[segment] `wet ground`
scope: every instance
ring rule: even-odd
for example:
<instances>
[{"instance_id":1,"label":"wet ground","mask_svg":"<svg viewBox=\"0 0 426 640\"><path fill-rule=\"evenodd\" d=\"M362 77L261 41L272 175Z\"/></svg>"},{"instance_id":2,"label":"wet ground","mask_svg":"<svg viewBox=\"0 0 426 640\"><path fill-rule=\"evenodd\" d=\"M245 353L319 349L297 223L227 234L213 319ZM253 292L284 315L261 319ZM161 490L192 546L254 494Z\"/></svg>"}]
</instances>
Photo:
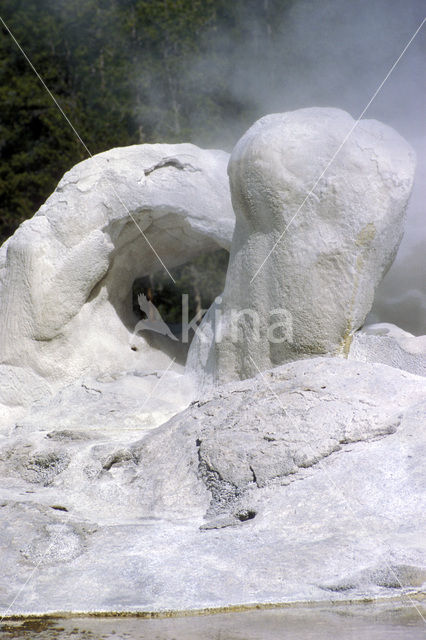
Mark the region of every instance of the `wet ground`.
<instances>
[{"instance_id":1,"label":"wet ground","mask_svg":"<svg viewBox=\"0 0 426 640\"><path fill-rule=\"evenodd\" d=\"M65 640L281 640L424 640L426 636L426 602L416 602L412 604L337 606L326 608L310 608L300 607L209 615L151 619L132 617L96 617L27 619L18 621L3 621L0 625L0 639Z\"/></svg>"}]
</instances>

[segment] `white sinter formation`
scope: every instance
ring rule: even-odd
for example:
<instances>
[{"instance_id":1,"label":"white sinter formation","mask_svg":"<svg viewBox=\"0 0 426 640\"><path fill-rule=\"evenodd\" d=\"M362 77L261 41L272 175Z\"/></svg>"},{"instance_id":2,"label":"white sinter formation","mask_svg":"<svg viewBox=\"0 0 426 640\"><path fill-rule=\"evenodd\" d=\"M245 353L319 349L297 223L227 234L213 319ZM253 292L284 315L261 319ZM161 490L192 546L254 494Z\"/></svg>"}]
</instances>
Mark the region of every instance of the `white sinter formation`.
<instances>
[{"instance_id":1,"label":"white sinter formation","mask_svg":"<svg viewBox=\"0 0 426 640\"><path fill-rule=\"evenodd\" d=\"M204 322L206 340L194 340L188 366L208 382L223 382L251 377L257 373L288 361L320 355L347 355L354 332L361 327L372 305L375 289L392 263L402 237L406 205L412 188L415 165L415 155L409 144L391 128L375 120L362 120L357 125L349 114L338 109L312 108L263 117L244 134L233 150L228 167L232 199L236 220L225 290L220 304L215 304ZM221 341L214 344L214 331Z\"/></svg>"},{"instance_id":2,"label":"white sinter formation","mask_svg":"<svg viewBox=\"0 0 426 640\"><path fill-rule=\"evenodd\" d=\"M22 414L21 407L85 375L105 374L140 368L151 371L168 368L174 356L179 361L180 351L155 334L132 335L138 319L132 308L132 283L137 278L164 268L160 261L170 270L201 253L224 247L229 249L234 220L225 168L229 157L224 151L204 150L190 144L167 145L155 144L113 149L78 164L65 174L54 192L33 218L23 223L11 238L0 248L0 421Z\"/></svg>"},{"instance_id":3,"label":"white sinter formation","mask_svg":"<svg viewBox=\"0 0 426 640\"><path fill-rule=\"evenodd\" d=\"M225 291L211 308L191 346L186 372L177 365L183 345L162 334L133 335L137 320L132 309L133 280L162 268L146 237L169 269L217 247L230 248L234 219L226 170L228 154L187 145L144 145L110 151L73 167L33 219L25 222L0 250L0 616L56 612L165 612L259 603L323 602L391 598L410 603L426 583L425 417L426 382L425 375L425 337L415 337L387 323L360 328L372 302L375 288L392 261L401 238L405 207L413 181L414 157L409 145L392 129L375 121L360 121L340 150L355 121L338 109L307 109L264 117L247 132L234 149L229 165L232 200L237 218ZM208 388L208 394L197 391L193 379ZM222 329L222 341L215 344L214 330Z\"/></svg>"}]
</instances>

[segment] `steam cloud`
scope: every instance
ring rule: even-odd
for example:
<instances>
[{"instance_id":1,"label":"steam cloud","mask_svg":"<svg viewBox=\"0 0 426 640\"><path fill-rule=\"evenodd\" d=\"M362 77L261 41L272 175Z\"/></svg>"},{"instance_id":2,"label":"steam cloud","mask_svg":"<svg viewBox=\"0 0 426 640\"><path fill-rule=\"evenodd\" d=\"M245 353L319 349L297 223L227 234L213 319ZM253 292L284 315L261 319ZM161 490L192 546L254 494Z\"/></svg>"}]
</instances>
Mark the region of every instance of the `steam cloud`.
<instances>
[{"instance_id":1,"label":"steam cloud","mask_svg":"<svg viewBox=\"0 0 426 640\"><path fill-rule=\"evenodd\" d=\"M226 79L229 95L252 106L253 120L265 114L312 106L335 106L349 111L355 118L359 116L424 17L424 2L419 0L296 0L290 6L285 1L277 37L267 30L250 20L250 11L243 18L251 35L243 45L233 44L231 32L218 34L232 62L231 71ZM426 163L425 157L426 137L424 126L424 92L425 26L404 55L364 117L378 119L393 127L410 142L417 154L418 165L414 190L407 212L406 232L395 262L377 291L375 303L369 321L392 322L417 335L426 333L426 264L424 247L426 238L424 214ZM216 145L230 149L251 122L232 120L224 124L224 136ZM209 77L212 89L224 80L214 63L214 55L193 63ZM269 0L263 0L266 9Z\"/></svg>"}]
</instances>

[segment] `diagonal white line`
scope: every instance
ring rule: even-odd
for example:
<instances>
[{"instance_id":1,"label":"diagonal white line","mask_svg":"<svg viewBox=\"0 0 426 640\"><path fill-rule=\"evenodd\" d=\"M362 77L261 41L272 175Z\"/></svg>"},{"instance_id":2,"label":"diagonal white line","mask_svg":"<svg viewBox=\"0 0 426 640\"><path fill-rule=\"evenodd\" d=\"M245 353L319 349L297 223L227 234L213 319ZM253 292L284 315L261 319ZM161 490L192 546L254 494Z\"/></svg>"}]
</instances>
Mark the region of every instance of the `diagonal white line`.
<instances>
[{"instance_id":1,"label":"diagonal white line","mask_svg":"<svg viewBox=\"0 0 426 640\"><path fill-rule=\"evenodd\" d=\"M41 564L50 550L55 540L52 540L46 549L44 553L40 559L35 566L33 570L25 582L20 588L12 601L6 610L2 615L0 619L0 623L5 619L16 601L37 572Z\"/></svg>"},{"instance_id":2,"label":"diagonal white line","mask_svg":"<svg viewBox=\"0 0 426 640\"><path fill-rule=\"evenodd\" d=\"M6 618L9 612L21 594L33 578L49 552L51 548L54 543L54 540L52 540L47 547L39 561L37 563L25 582L20 588L10 604L0 619L0 623ZM142 410L162 381L164 377L168 371L175 362L176 358L174 358L163 372L159 379L152 389L140 408Z\"/></svg>"},{"instance_id":3,"label":"diagonal white line","mask_svg":"<svg viewBox=\"0 0 426 640\"><path fill-rule=\"evenodd\" d=\"M41 83L86 151L91 158L97 161L97 157L92 154L55 97L52 93L11 31L0 15L0 20L3 25ZM174 283L176 282L159 255L122 199L111 182L107 180L119 201L128 214L155 255L171 279ZM0 619L0 623L6 617L16 601L37 572L53 544L53 540L47 547L44 553L24 583L18 591L11 603ZM175 357L168 366L142 405L143 408L159 385L167 372L175 361Z\"/></svg>"},{"instance_id":4,"label":"diagonal white line","mask_svg":"<svg viewBox=\"0 0 426 640\"><path fill-rule=\"evenodd\" d=\"M126 211L134 223L149 246L174 284L176 284L176 280L173 277L161 258L144 232L141 228L139 224L121 198L115 189L114 185L110 181L110 184L115 194Z\"/></svg>"},{"instance_id":5,"label":"diagonal white line","mask_svg":"<svg viewBox=\"0 0 426 640\"><path fill-rule=\"evenodd\" d=\"M423 26L426 20L425 17L391 67L383 80L380 84L359 116L341 143L318 178L309 192L306 196L297 210L288 223L276 242L263 261L250 281L250 285L262 269L264 265L274 251L285 235L288 229L303 207L308 199L312 194L318 184L326 172L334 161L344 145L349 138L372 103L390 76L413 41Z\"/></svg>"},{"instance_id":6,"label":"diagonal white line","mask_svg":"<svg viewBox=\"0 0 426 640\"><path fill-rule=\"evenodd\" d=\"M157 382L149 394L140 408L140 410L142 410L150 399L157 388L168 371L174 363L176 359L176 356L169 364L162 374Z\"/></svg>"},{"instance_id":7,"label":"diagonal white line","mask_svg":"<svg viewBox=\"0 0 426 640\"><path fill-rule=\"evenodd\" d=\"M39 80L61 113L84 148L90 157L97 161L97 156L93 156L85 143L64 111L59 103L48 87L31 61L1 16L0 15L0 20L3 25L24 57ZM107 179L107 181L110 185L120 203L128 214L155 255L168 275L174 283L176 282L172 275L138 223L116 190L113 184Z\"/></svg>"},{"instance_id":8,"label":"diagonal white line","mask_svg":"<svg viewBox=\"0 0 426 640\"><path fill-rule=\"evenodd\" d=\"M329 483L343 499L343 500L356 522L363 528L366 533L370 533L367 528L363 525L362 521L352 508L343 491L339 489L325 467L321 463L312 446L309 442L303 439L304 444L309 447L317 464L325 474ZM251 356L251 355L248 356L260 375L267 389L271 392L278 402L285 414L287 413L285 408L281 401L280 397L276 394L272 388L268 383L265 377ZM414 601L408 594L401 593L402 597L406 597L409 602L416 610L422 620L426 625L426 620ZM403 586L394 570L392 568L385 560L384 563L403 591Z\"/></svg>"},{"instance_id":9,"label":"diagonal white line","mask_svg":"<svg viewBox=\"0 0 426 640\"><path fill-rule=\"evenodd\" d=\"M7 31L24 57L39 80L49 95L56 105L76 136L79 140L89 155L92 157L91 153L62 108L46 84L17 40L1 16L0 15L0 20Z\"/></svg>"}]
</instances>

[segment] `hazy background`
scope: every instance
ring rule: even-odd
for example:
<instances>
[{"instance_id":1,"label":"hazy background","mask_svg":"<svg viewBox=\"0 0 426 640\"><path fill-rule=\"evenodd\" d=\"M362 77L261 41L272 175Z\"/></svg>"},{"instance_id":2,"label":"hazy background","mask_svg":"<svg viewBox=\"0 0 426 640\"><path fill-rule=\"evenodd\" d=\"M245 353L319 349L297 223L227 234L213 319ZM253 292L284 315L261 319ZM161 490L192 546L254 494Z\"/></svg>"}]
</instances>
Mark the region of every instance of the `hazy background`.
<instances>
[{"instance_id":1,"label":"hazy background","mask_svg":"<svg viewBox=\"0 0 426 640\"><path fill-rule=\"evenodd\" d=\"M224 34L220 35L234 65L227 81L231 95L254 106L255 116L312 106L331 106L343 108L358 117L426 15L426 2L417 0L299 0L283 12L278 30L273 35L263 24L263 29L244 16L253 37L244 44L235 44ZM408 140L416 151L418 164L414 188L407 212L406 232L395 262L377 291L375 303L368 322L386 321L394 323L417 335L426 334L426 130L425 125L426 99L426 26L424 26L410 46L370 107L364 117L378 119L392 126ZM210 77L213 87L219 80L210 55L195 64ZM231 133L232 144L244 128L231 118L226 127ZM223 139L220 145L231 147Z\"/></svg>"},{"instance_id":2,"label":"hazy background","mask_svg":"<svg viewBox=\"0 0 426 640\"><path fill-rule=\"evenodd\" d=\"M425 0L2 0L0 12L93 153L133 143L191 141L204 147L231 148L252 122L264 114L314 106L333 106L345 109L357 118L425 16ZM86 155L4 29L0 41L0 241L9 235L22 220L33 214L52 190L63 173ZM416 334L426 333L426 262L425 187L426 167L425 92L426 30L424 26L365 115L393 126L411 143L417 153L418 165L414 191L408 210L406 233L396 261L378 291L371 320L393 322Z\"/></svg>"}]
</instances>

